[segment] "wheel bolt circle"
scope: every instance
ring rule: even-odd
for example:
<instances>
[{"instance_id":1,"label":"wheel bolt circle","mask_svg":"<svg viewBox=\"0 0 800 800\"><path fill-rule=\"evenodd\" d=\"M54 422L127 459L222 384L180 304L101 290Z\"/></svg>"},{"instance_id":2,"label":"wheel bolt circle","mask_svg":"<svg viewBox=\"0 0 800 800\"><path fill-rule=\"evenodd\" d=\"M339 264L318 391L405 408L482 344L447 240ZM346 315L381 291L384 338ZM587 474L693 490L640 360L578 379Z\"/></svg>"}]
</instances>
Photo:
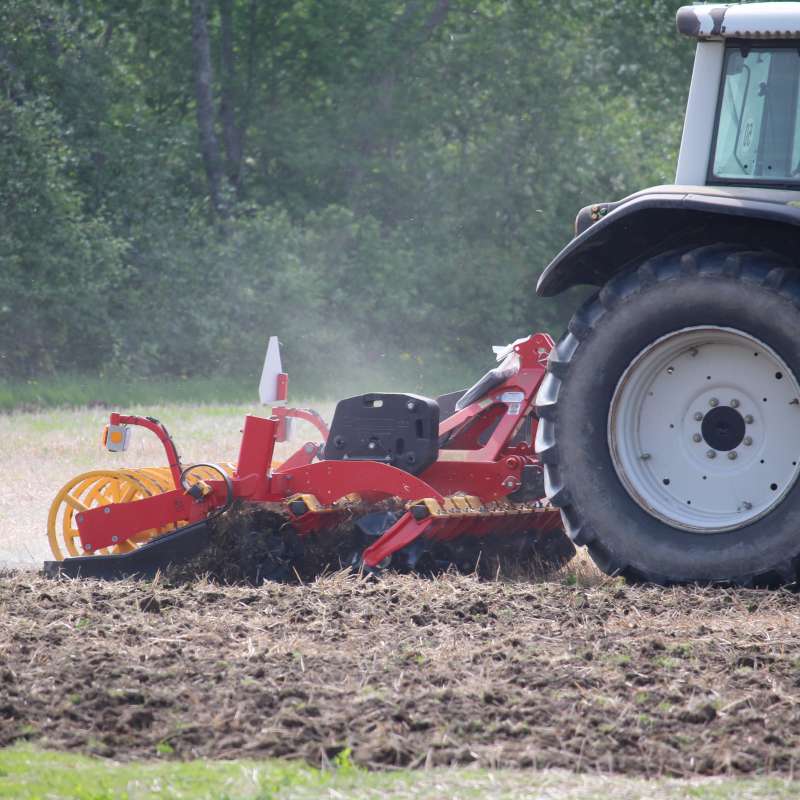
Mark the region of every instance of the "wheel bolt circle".
<instances>
[{"instance_id":1,"label":"wheel bolt circle","mask_svg":"<svg viewBox=\"0 0 800 800\"><path fill-rule=\"evenodd\" d=\"M750 436L746 436L743 440L744 445L748 446L752 445L753 440Z\"/></svg>"},{"instance_id":2,"label":"wheel bolt circle","mask_svg":"<svg viewBox=\"0 0 800 800\"><path fill-rule=\"evenodd\" d=\"M718 398L712 397L709 401L709 406L714 407L718 406L719 402Z\"/></svg>"},{"instance_id":3,"label":"wheel bolt circle","mask_svg":"<svg viewBox=\"0 0 800 800\"><path fill-rule=\"evenodd\" d=\"M697 433L693 434L692 438L694 442L698 443L702 441L702 437L700 433Z\"/></svg>"},{"instance_id":4,"label":"wheel bolt circle","mask_svg":"<svg viewBox=\"0 0 800 800\"><path fill-rule=\"evenodd\" d=\"M716 451L712 449L710 449L706 451L706 457L710 459L714 459L716 456Z\"/></svg>"},{"instance_id":5,"label":"wheel bolt circle","mask_svg":"<svg viewBox=\"0 0 800 800\"><path fill-rule=\"evenodd\" d=\"M734 460L738 457L736 451L729 451L726 457L730 460Z\"/></svg>"},{"instance_id":6,"label":"wheel bolt circle","mask_svg":"<svg viewBox=\"0 0 800 800\"><path fill-rule=\"evenodd\" d=\"M730 400L730 406L733 408L738 408L740 404L739 400L735 398Z\"/></svg>"},{"instance_id":7,"label":"wheel bolt circle","mask_svg":"<svg viewBox=\"0 0 800 800\"><path fill-rule=\"evenodd\" d=\"M694 417L695 421L700 421L704 418L702 413L698 411L699 412L695 412Z\"/></svg>"},{"instance_id":8,"label":"wheel bolt circle","mask_svg":"<svg viewBox=\"0 0 800 800\"><path fill-rule=\"evenodd\" d=\"M744 419L747 424L752 424L754 420L753 416L748 414L749 415L746 415Z\"/></svg>"}]
</instances>

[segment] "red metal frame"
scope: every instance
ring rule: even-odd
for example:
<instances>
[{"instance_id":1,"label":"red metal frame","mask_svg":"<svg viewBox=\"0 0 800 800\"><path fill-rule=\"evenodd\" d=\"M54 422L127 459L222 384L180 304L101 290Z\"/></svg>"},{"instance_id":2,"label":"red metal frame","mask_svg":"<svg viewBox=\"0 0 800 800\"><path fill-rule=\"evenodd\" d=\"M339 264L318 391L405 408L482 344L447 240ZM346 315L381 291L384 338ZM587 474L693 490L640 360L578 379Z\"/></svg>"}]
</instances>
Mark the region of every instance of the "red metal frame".
<instances>
[{"instance_id":1,"label":"red metal frame","mask_svg":"<svg viewBox=\"0 0 800 800\"><path fill-rule=\"evenodd\" d=\"M151 417L130 416L112 412L109 421L110 425L129 425L143 427L154 433L160 440L164 449L175 486L179 486L182 468L179 455L171 437L163 424Z\"/></svg>"},{"instance_id":2,"label":"red metal frame","mask_svg":"<svg viewBox=\"0 0 800 800\"><path fill-rule=\"evenodd\" d=\"M289 419L294 418L304 420L316 427L322 437L323 441L327 440L329 433L329 429L320 415L315 411L311 409L305 409L281 407L274 407L272 411L272 415L278 419L279 423L275 441L284 442L290 438L288 434L288 426Z\"/></svg>"},{"instance_id":3,"label":"red metal frame","mask_svg":"<svg viewBox=\"0 0 800 800\"><path fill-rule=\"evenodd\" d=\"M285 503L297 495L312 496L322 507L308 509L294 518L300 534L320 530L329 524L338 501L356 496L367 503L384 498L396 498L409 508L363 555L364 564L373 567L420 536L444 540L463 535L482 535L498 528L498 517L502 515L502 530L508 532L521 528L547 531L560 525L558 512L546 506L493 512L491 505L519 489L524 466L537 463L534 453L536 421L532 408L553 342L549 335L538 333L516 342L513 349L519 361L519 370L480 398L440 423L439 432L443 441L437 461L417 476L376 461L314 461L323 445L307 442L275 470L270 468L276 443L286 439L288 418L299 418L312 423L326 440L329 430L319 415L308 409L274 408L271 419L246 415L236 470L232 478L207 481L208 493L193 498L180 485L182 467L175 445L163 425L152 418L112 414L110 423L143 427L153 432L162 442L176 489L144 499L86 510L76 517L83 551L94 552L119 540L130 539L141 531L201 520L233 499L257 503ZM481 503L483 511L449 506L445 512L424 516L413 512L412 505L426 499L447 507L447 495L469 495ZM529 432L523 436L525 420L530 419ZM514 393L519 402L512 403L508 393Z\"/></svg>"},{"instance_id":4,"label":"red metal frame","mask_svg":"<svg viewBox=\"0 0 800 800\"><path fill-rule=\"evenodd\" d=\"M288 374L282 372L277 374L276 385L276 402L286 402L288 398Z\"/></svg>"}]
</instances>

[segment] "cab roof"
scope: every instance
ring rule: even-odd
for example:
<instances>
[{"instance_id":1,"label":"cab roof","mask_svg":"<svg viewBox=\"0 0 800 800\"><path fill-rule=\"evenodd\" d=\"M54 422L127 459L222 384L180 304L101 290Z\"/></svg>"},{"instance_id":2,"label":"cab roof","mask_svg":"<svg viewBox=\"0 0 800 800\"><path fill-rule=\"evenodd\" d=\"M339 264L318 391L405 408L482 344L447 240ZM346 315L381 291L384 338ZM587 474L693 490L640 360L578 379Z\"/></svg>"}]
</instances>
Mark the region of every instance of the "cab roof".
<instances>
[{"instance_id":1,"label":"cab roof","mask_svg":"<svg viewBox=\"0 0 800 800\"><path fill-rule=\"evenodd\" d=\"M678 32L684 35L704 40L711 39L737 38L750 39L785 39L800 38L800 2L766 2L742 4L701 4L681 7L678 11L676 21Z\"/></svg>"}]
</instances>

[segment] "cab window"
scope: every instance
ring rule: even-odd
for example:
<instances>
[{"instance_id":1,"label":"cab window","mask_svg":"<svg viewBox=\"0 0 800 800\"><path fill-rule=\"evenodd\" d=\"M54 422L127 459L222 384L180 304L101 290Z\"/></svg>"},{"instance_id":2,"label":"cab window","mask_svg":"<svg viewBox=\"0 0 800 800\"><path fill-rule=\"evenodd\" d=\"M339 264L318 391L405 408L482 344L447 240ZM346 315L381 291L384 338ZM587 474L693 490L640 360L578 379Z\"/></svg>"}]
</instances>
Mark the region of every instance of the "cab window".
<instances>
[{"instance_id":1,"label":"cab window","mask_svg":"<svg viewBox=\"0 0 800 800\"><path fill-rule=\"evenodd\" d=\"M800 178L800 105L797 100L800 78L800 51L797 44L789 47L747 46L743 45L729 46L726 50L717 117L711 173L711 178L719 181L730 180L741 183L797 182Z\"/></svg>"}]
</instances>

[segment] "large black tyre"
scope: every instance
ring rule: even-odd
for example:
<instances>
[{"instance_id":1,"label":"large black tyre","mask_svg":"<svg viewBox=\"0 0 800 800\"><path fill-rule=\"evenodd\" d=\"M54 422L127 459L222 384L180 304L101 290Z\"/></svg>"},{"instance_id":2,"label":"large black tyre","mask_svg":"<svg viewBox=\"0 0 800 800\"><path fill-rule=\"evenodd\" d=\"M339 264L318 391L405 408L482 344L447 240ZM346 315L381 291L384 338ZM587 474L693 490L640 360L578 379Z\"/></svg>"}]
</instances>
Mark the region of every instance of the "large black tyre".
<instances>
[{"instance_id":1,"label":"large black tyre","mask_svg":"<svg viewBox=\"0 0 800 800\"><path fill-rule=\"evenodd\" d=\"M800 273L778 255L762 252L749 252L726 245L713 245L685 252L670 252L650 259L613 279L581 307L551 354L547 373L537 397L538 428L536 446L544 465L547 496L561 511L565 528L576 545L585 545L600 568L607 573L656 583L719 582L746 586L787 584L796 580L800 553L800 481L789 481L781 500L760 517L738 528L702 533L674 526L644 509L622 482L611 454L609 412L624 374L653 343L699 326L712 326L744 332L769 346L796 376L800 376Z\"/></svg>"}]
</instances>

